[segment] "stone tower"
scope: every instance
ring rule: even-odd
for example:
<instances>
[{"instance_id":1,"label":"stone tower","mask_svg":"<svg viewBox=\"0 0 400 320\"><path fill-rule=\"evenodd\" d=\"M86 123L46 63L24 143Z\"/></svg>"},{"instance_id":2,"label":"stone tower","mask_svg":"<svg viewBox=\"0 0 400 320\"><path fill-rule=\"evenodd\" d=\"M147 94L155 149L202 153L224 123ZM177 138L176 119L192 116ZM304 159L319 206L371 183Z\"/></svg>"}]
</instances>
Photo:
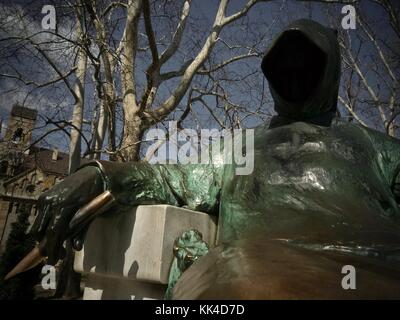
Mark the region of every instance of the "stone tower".
<instances>
[{"instance_id":1,"label":"stone tower","mask_svg":"<svg viewBox=\"0 0 400 320\"><path fill-rule=\"evenodd\" d=\"M37 111L35 110L24 107L18 105L14 105L11 111L10 116L8 122L7 129L3 140L8 142L12 142L16 145L20 145L26 147L31 141L32 131L35 126L37 115Z\"/></svg>"},{"instance_id":2,"label":"stone tower","mask_svg":"<svg viewBox=\"0 0 400 320\"><path fill-rule=\"evenodd\" d=\"M19 173L19 168L23 160L24 154L28 153L27 149L31 143L32 131L35 126L37 115L37 111L35 110L17 105L14 105L11 111L4 136L0 143L0 179L9 177Z\"/></svg>"}]
</instances>

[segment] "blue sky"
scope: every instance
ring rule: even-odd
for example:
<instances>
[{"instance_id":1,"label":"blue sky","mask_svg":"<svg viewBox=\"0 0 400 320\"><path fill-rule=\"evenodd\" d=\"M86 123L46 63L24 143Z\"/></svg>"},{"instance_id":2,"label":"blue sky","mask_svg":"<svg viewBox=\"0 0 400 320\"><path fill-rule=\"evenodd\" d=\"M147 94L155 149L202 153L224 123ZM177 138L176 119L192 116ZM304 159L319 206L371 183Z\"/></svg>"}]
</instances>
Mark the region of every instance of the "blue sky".
<instances>
[{"instance_id":1,"label":"blue sky","mask_svg":"<svg viewBox=\"0 0 400 320\"><path fill-rule=\"evenodd\" d=\"M286 25L292 21L301 18L309 18L334 28L340 28L342 4L327 5L316 2L286 1L272 1L257 4L243 20L232 27L227 27L221 34L221 38L247 42L253 33L266 34L264 39L257 45L257 50L262 53L277 33ZM274 113L269 95L267 84L263 82L263 77L259 70L261 55L231 65L227 71L229 76L257 72L245 80L234 83L226 82L232 100L238 104L249 104L251 107L256 104L260 104L265 115L261 117L250 116L243 122L246 127L253 127L264 121L268 114ZM41 90L33 97L26 100L27 106L38 109L41 116L49 116L55 119L70 119L72 102L71 98L65 93L65 89L61 83L56 87L46 90ZM194 0L191 11L194 21L199 21L199 25L188 29L186 36L189 46L191 38L197 38L201 42L205 37L212 24L219 1L213 0ZM0 115L5 123L13 103L17 102L22 103L26 94L29 90L24 85L13 80L0 77ZM369 1L363 1L362 5L363 12L373 24L380 39L393 43L395 38L379 6L373 4ZM0 1L3 7L21 5L33 25L40 26L41 15L40 10L42 4L47 4L47 1L14 1L12 5L7 1ZM18 68L29 70L28 76L34 79L46 79L47 70L43 71L41 66L28 57L23 57L18 63ZM49 136L45 145L55 145L63 149L68 145L68 140L65 134L58 133ZM93 110L93 98L95 94L93 85L89 85L86 91L87 103L86 116L89 121ZM191 52L179 53L163 70L175 69L192 53ZM213 127L212 119L204 107L196 106L196 115L205 126L209 123ZM363 53L365 61L374 61L376 54L371 46L364 44ZM219 62L232 53L221 49L220 45L216 45L214 59ZM247 1L240 0L230 1L227 14L235 12ZM172 81L160 90L160 97L167 96L176 83ZM0 72L11 72L2 55L0 55ZM190 115L184 123L185 127L195 127L196 119ZM369 81L376 87L380 80L369 71L367 75ZM138 69L144 71L147 65L145 55L142 60L138 60ZM59 26L66 33L73 25L69 26L64 18ZM64 58L61 53L59 61L67 66L74 62L69 58ZM34 135L38 136L53 127L49 126L34 131ZM180 114L185 103L185 98L180 109L171 115L170 119L176 119ZM137 74L139 84L144 82L144 72ZM371 126L376 116L372 111L370 119L365 119ZM350 31L353 38L362 32L358 29ZM210 97L205 99L210 105L214 105L214 98ZM0 38L8 36L2 32ZM203 80L196 80L200 84L204 84ZM167 23L160 18L160 24ZM85 126L85 131L90 130L89 126ZM39 121L38 126L42 125L44 121ZM328 7L330 18L327 13ZM265 95L261 97L263 91ZM4 14L2 18L4 23Z\"/></svg>"}]
</instances>

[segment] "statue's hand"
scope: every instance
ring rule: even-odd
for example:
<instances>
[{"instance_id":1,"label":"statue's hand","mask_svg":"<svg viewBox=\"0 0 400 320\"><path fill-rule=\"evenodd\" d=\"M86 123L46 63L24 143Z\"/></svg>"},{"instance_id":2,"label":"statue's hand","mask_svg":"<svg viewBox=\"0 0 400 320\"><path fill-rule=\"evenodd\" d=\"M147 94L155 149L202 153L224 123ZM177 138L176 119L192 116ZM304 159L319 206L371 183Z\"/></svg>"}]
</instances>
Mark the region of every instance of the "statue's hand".
<instances>
[{"instance_id":1,"label":"statue's hand","mask_svg":"<svg viewBox=\"0 0 400 320\"><path fill-rule=\"evenodd\" d=\"M48 191L42 194L38 200L38 215L32 228L32 231L39 242L46 237L45 248L44 246L45 253L48 257L48 264L55 264L58 260L62 252L62 246L64 241L68 235L70 221L78 209L89 202L103 191L104 188L103 179L97 167L87 166L72 174ZM80 246L80 241L73 241L74 246Z\"/></svg>"}]
</instances>

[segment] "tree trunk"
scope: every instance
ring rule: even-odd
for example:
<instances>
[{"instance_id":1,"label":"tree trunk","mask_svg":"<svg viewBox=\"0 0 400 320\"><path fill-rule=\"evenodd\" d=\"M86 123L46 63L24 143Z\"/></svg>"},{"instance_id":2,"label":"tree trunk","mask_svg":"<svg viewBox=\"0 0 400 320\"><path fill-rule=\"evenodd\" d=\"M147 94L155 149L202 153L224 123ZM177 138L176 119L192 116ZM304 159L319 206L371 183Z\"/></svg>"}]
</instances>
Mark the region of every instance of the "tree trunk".
<instances>
[{"instance_id":1,"label":"tree trunk","mask_svg":"<svg viewBox=\"0 0 400 320\"><path fill-rule=\"evenodd\" d=\"M124 134L120 150L119 159L121 161L138 161L140 157L140 146L144 131L143 123L141 118L137 114L131 113L126 113L124 121Z\"/></svg>"},{"instance_id":2,"label":"tree trunk","mask_svg":"<svg viewBox=\"0 0 400 320\"><path fill-rule=\"evenodd\" d=\"M103 147L104 140L107 127L108 118L103 106L103 104L102 104L99 109L99 116L92 130L93 139L91 145L91 150L94 153L90 153L89 159L100 159L101 157L101 153L100 151Z\"/></svg>"},{"instance_id":3,"label":"tree trunk","mask_svg":"<svg viewBox=\"0 0 400 320\"><path fill-rule=\"evenodd\" d=\"M76 99L72 119L72 124L70 140L69 153L70 151L69 160L69 173L73 172L78 168L80 164L81 152L81 136L82 128L83 116L85 85L86 66L87 60L86 54L83 49L78 49L76 77L77 78L75 83L74 90L76 95ZM80 23L78 18L77 26L79 38L82 39L83 33Z\"/></svg>"}]
</instances>

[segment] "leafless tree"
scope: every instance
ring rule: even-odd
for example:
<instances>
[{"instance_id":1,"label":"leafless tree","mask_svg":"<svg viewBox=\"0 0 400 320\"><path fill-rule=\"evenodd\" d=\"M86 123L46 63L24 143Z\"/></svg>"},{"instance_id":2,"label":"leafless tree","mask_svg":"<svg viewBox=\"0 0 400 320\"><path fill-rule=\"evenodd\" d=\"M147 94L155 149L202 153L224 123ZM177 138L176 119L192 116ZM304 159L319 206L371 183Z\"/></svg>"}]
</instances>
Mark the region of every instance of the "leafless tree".
<instances>
[{"instance_id":1,"label":"leafless tree","mask_svg":"<svg viewBox=\"0 0 400 320\"><path fill-rule=\"evenodd\" d=\"M363 125L379 129L394 137L398 136L398 117L400 109L398 104L399 90L399 49L400 39L398 15L399 9L393 2L382 0L369 1L369 5L376 9L378 18L389 26L385 28L379 28L380 23L369 16L364 6L357 6L357 33L353 30L340 30L340 40L344 63L344 72L342 78L342 86L339 100L345 108L350 120L354 119Z\"/></svg>"},{"instance_id":2,"label":"leafless tree","mask_svg":"<svg viewBox=\"0 0 400 320\"><path fill-rule=\"evenodd\" d=\"M55 3L57 10L70 25L68 29L51 31L28 28L32 23L25 11L16 9L13 16L20 25L28 24L16 35L2 38L1 42L7 45L4 53L8 54L14 50L18 55L6 57L11 60L22 55L30 55L29 60L42 66L42 77L51 80L39 82L37 71L32 78L32 69L19 70L13 67L17 61L8 62L8 72L2 72L0 76L14 79L30 88L24 100L35 92L51 94L62 92L64 108L46 116L46 124L57 125L50 131L61 130L68 133L71 171L78 167L82 138L86 146L84 155L97 159L106 152L112 160L127 161L140 159L139 152L144 132L149 128L171 118L180 119L180 124L190 117L193 125L200 127L203 118L222 128L241 127L250 117L264 119L270 115L270 104L266 104L266 86L254 61L259 61L267 41L271 36L273 24L279 25L286 2L279 4L275 18L267 22L251 21L245 16L257 2L273 2L265 0L249 0L235 12L227 14L228 0L220 1L211 24L198 15L191 16L191 11L196 4L192 1L126 1L122 2L83 0L67 4ZM90 102L85 92L93 92ZM333 3L350 1L316 1ZM87 127L84 120L85 114L89 119ZM68 114L72 108L72 118Z\"/></svg>"}]
</instances>

